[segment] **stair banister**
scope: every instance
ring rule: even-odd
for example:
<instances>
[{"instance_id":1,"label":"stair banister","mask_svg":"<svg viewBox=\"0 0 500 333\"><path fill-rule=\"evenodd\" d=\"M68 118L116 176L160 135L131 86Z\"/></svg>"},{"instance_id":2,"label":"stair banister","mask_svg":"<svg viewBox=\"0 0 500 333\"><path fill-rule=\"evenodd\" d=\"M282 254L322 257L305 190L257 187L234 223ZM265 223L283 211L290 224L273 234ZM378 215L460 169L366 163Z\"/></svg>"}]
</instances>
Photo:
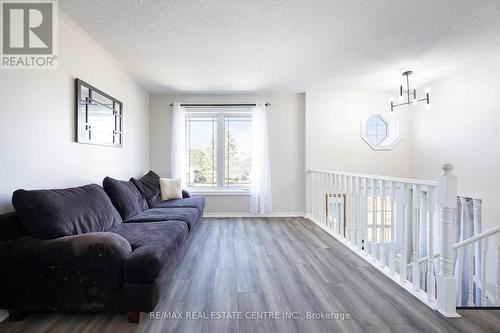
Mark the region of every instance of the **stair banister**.
<instances>
[{"instance_id":1,"label":"stair banister","mask_svg":"<svg viewBox=\"0 0 500 333\"><path fill-rule=\"evenodd\" d=\"M456 310L456 283L453 274L453 246L451 237L452 235L452 227L454 211L457 207L457 179L452 173L453 165L445 163L442 167L443 173L438 180L437 202L440 212L440 236L441 240L440 249L440 265L439 273L437 277L437 310L447 317L458 317Z\"/></svg>"},{"instance_id":2,"label":"stair banister","mask_svg":"<svg viewBox=\"0 0 500 333\"><path fill-rule=\"evenodd\" d=\"M487 238L496 234L498 237L498 244L499 242L498 251L499 255L498 258L500 258L500 225L488 230L459 242L453 245L452 248L454 251L483 239ZM436 251L431 257L427 256L419 259L417 263L422 264L430 259L434 259L440 257L441 253ZM414 263L409 263L411 264L407 264L407 268L411 268ZM500 259L499 262L500 265Z\"/></svg>"},{"instance_id":3,"label":"stair banister","mask_svg":"<svg viewBox=\"0 0 500 333\"><path fill-rule=\"evenodd\" d=\"M430 307L437 310L447 317L458 317L456 303L483 306L491 304L500 304L500 225L452 245L452 227L457 205L457 178L452 174L453 166L448 163L442 166L443 173L437 181L430 181L319 170L308 170L311 192L308 203L312 210L308 213L312 221L321 227L390 278ZM486 263L487 242L496 242L496 288L488 293L486 287L487 266L491 266L492 262ZM328 217L328 197L340 199L346 212L346 234L341 226L345 218L334 218L335 224ZM458 292L456 283L466 271L473 278L469 280L468 295ZM385 232L389 208L391 225L390 240ZM481 261L471 265L477 259L473 249L481 247ZM459 269L456 275L453 269L455 253L458 258L457 266ZM474 206L475 215L479 216L480 200ZM382 206L383 213L377 215L378 199ZM427 248L420 248L421 239L426 241ZM388 263L386 259L386 250L390 251ZM419 257L423 249L426 253L426 257ZM481 290L481 298L473 290ZM467 250L468 264L464 261ZM434 233L434 225L440 232ZM463 302L456 301L465 296ZM437 249L432 245L440 243ZM390 204L383 204L390 199Z\"/></svg>"}]
</instances>

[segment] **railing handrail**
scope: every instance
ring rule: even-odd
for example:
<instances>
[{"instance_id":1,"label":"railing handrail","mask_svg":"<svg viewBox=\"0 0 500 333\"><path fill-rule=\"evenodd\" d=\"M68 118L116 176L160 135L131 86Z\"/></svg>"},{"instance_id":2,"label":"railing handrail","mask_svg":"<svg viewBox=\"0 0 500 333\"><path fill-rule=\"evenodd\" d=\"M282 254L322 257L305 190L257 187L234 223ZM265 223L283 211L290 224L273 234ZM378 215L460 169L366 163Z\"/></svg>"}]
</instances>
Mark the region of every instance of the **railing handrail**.
<instances>
[{"instance_id":1,"label":"railing handrail","mask_svg":"<svg viewBox=\"0 0 500 333\"><path fill-rule=\"evenodd\" d=\"M466 246L470 244L483 239L494 235L500 232L500 225L499 225L479 234L478 234L467 239L459 242L453 245L453 249L454 251L458 249ZM429 260L429 256L425 257L421 258L417 261L417 265L425 262ZM434 259L440 256L440 252L436 252L432 255L432 259ZM413 262L408 264L408 267L411 267L413 264Z\"/></svg>"},{"instance_id":2,"label":"railing handrail","mask_svg":"<svg viewBox=\"0 0 500 333\"><path fill-rule=\"evenodd\" d=\"M376 175L362 174L346 172L338 171L325 170L315 169L308 169L307 172L311 172L331 174L335 174L349 176L364 178L369 178L373 179L389 181L410 184L421 185L437 187L437 181L427 180L423 180L407 178L402 178L386 176Z\"/></svg>"},{"instance_id":3,"label":"railing handrail","mask_svg":"<svg viewBox=\"0 0 500 333\"><path fill-rule=\"evenodd\" d=\"M471 237L467 239L453 245L453 250L457 250L459 248L467 246L469 244L477 241L491 236L499 232L500 232L500 225L499 225L477 235Z\"/></svg>"}]
</instances>

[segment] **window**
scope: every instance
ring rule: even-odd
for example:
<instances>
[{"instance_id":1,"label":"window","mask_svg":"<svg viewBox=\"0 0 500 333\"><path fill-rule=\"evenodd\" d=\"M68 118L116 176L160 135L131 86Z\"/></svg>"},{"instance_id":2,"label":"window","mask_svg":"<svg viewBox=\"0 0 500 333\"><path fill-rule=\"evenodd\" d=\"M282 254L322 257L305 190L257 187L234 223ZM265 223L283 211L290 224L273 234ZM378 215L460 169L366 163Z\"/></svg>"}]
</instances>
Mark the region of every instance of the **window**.
<instances>
[{"instance_id":1,"label":"window","mask_svg":"<svg viewBox=\"0 0 500 333\"><path fill-rule=\"evenodd\" d=\"M368 241L370 242L373 240L378 243L391 243L391 224L392 215L391 198L388 196L384 198L379 196L375 196L375 222L374 219L374 207L373 203L374 197L368 195L367 199L368 215L367 225ZM383 218L381 217L383 212ZM372 238L375 236L375 239Z\"/></svg>"},{"instance_id":2,"label":"window","mask_svg":"<svg viewBox=\"0 0 500 333\"><path fill-rule=\"evenodd\" d=\"M187 149L186 154L187 160L186 171L187 183L189 187L217 187L217 157L216 153L217 133L217 116L186 116L186 143Z\"/></svg>"},{"instance_id":3,"label":"window","mask_svg":"<svg viewBox=\"0 0 500 333\"><path fill-rule=\"evenodd\" d=\"M327 226L339 234L345 236L345 232L346 222L345 224L346 208L345 204L346 202L346 194L326 194L327 223Z\"/></svg>"},{"instance_id":4,"label":"window","mask_svg":"<svg viewBox=\"0 0 500 333\"><path fill-rule=\"evenodd\" d=\"M251 186L252 141L252 120L251 113L238 110L220 110L212 111L208 110L198 111L193 110L186 113L186 176L188 188L197 189L215 190L246 189Z\"/></svg>"},{"instance_id":5,"label":"window","mask_svg":"<svg viewBox=\"0 0 500 333\"><path fill-rule=\"evenodd\" d=\"M398 144L401 139L398 120L389 115L383 114L372 114L362 120L361 133L362 139L374 150L391 150Z\"/></svg>"},{"instance_id":6,"label":"window","mask_svg":"<svg viewBox=\"0 0 500 333\"><path fill-rule=\"evenodd\" d=\"M229 187L249 187L251 184L251 172L252 152L251 139L252 133L251 120L251 116L225 116L225 133L224 178L224 186Z\"/></svg>"}]
</instances>

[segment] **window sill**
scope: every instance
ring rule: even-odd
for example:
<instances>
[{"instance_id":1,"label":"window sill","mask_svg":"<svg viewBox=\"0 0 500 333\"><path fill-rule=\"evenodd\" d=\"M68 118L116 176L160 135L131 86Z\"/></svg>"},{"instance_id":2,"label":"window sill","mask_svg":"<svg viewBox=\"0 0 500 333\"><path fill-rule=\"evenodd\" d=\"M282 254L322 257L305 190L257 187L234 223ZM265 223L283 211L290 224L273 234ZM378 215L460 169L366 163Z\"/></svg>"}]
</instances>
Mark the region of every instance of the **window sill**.
<instances>
[{"instance_id":1,"label":"window sill","mask_svg":"<svg viewBox=\"0 0 500 333\"><path fill-rule=\"evenodd\" d=\"M250 189L216 189L212 190L206 189L200 189L188 188L187 191L192 194L195 195L216 196L250 196L251 193Z\"/></svg>"}]
</instances>

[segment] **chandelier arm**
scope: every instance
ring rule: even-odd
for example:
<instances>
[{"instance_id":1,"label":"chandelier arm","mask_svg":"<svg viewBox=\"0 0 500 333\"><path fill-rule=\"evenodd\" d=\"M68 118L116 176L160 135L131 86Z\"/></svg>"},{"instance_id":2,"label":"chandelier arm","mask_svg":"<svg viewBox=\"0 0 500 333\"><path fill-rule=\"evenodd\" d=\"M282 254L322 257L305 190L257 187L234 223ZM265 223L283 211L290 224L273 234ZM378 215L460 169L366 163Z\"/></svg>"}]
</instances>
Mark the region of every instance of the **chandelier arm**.
<instances>
[{"instance_id":1,"label":"chandelier arm","mask_svg":"<svg viewBox=\"0 0 500 333\"><path fill-rule=\"evenodd\" d=\"M403 90L403 85L400 85L400 95L402 98L404 93L405 95L406 93L406 102L403 102L398 104L394 104L394 101L391 101L391 111L394 111L394 108L401 106L406 106L414 104L418 102L426 102L429 106L430 102L430 96L428 92L427 91L424 98L417 98L417 89L411 89L410 83L409 80L409 76L414 72L410 71L406 71L401 74L406 77L406 89L408 90ZM404 100L403 98L401 99Z\"/></svg>"}]
</instances>

